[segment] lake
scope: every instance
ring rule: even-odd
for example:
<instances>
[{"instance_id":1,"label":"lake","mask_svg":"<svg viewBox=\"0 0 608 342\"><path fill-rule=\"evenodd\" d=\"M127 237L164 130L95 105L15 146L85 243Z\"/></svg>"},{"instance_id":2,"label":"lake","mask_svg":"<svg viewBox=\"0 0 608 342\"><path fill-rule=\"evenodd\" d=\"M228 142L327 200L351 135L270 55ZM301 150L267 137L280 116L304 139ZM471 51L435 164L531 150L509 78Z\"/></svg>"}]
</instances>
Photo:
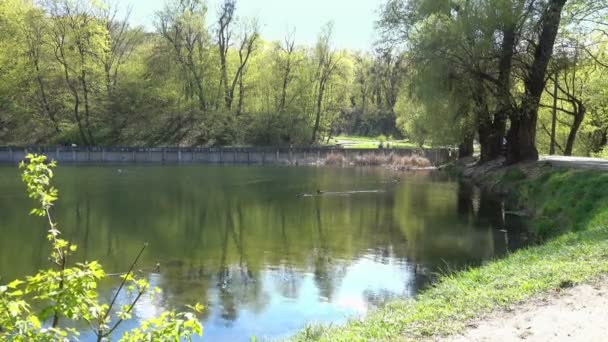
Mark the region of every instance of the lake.
<instances>
[{"instance_id":1,"label":"lake","mask_svg":"<svg viewBox=\"0 0 608 342\"><path fill-rule=\"evenodd\" d=\"M137 267L152 284L162 289L162 293L152 300L145 295L136 307L134 317L139 320L149 318L168 308L182 308L186 304L203 303L207 308L201 317L204 327L204 341L248 341L251 336L274 339L288 337L311 323L341 324L393 299L414 296L438 275L505 255L527 243L525 224L520 217L505 215L506 205L497 198L438 172L394 173L384 169L224 166L152 166L130 165L104 166L61 166L56 170L55 182L60 198L54 213L64 237L79 245L75 260L99 260L108 273L126 271L145 242L150 243ZM45 221L28 215L33 203L27 197L17 167L0 167L0 284L49 266ZM103 286L104 297L111 297L115 282ZM83 341L93 337L83 330ZM135 323L131 322L122 329L132 328Z\"/></svg>"}]
</instances>

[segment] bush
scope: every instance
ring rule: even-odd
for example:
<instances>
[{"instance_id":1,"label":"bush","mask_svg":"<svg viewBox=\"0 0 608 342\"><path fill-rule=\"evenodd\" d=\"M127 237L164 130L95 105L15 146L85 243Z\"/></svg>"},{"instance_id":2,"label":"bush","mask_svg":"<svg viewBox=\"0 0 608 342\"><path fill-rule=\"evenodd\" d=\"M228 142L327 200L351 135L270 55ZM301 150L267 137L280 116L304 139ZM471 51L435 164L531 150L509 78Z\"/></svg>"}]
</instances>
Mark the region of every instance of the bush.
<instances>
[{"instance_id":1,"label":"bush","mask_svg":"<svg viewBox=\"0 0 608 342\"><path fill-rule=\"evenodd\" d=\"M133 272L135 265L145 249L145 244L129 270L123 275L120 285L109 303L101 302L97 291L98 285L106 276L102 267L97 261L71 264L69 258L78 248L66 240L62 239L58 226L53 220L51 210L58 197L58 192L51 184L55 162L46 163L46 156L26 155L27 162L21 162L22 178L27 188L28 195L39 204L30 213L45 218L49 226L47 236L52 248L50 259L54 266L22 280L15 280L4 286L0 286L0 341L72 341L78 338L79 334L73 327L78 323L86 323L95 332L98 341L108 341L115 330L126 320L131 318L133 308L140 298L151 290L147 281L136 278ZM194 313L202 311L202 306L198 304L189 308L193 311L180 313L172 311L165 312L159 317L143 322L141 326L123 335L119 341L168 341L191 340L192 335L202 335L202 327ZM132 294L135 299L127 305L115 307L118 296L124 292ZM154 289L153 293L160 290Z\"/></svg>"},{"instance_id":2,"label":"bush","mask_svg":"<svg viewBox=\"0 0 608 342\"><path fill-rule=\"evenodd\" d=\"M507 171L501 179L505 182L515 182L523 180L527 178L526 174L520 169L518 168L514 168Z\"/></svg>"}]
</instances>

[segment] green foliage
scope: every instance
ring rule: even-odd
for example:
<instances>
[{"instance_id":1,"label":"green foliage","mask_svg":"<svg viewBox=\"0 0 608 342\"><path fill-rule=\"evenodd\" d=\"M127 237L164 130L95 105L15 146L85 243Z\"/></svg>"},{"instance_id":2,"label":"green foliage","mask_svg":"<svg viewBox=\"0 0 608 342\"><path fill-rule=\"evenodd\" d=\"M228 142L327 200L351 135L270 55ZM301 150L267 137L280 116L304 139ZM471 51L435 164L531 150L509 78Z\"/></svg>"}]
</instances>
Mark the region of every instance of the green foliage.
<instances>
[{"instance_id":1,"label":"green foliage","mask_svg":"<svg viewBox=\"0 0 608 342\"><path fill-rule=\"evenodd\" d=\"M119 341L123 342L152 341L178 341L182 340L191 341L191 335L202 335L202 328L196 317L191 313L186 313L164 312L159 317L144 321L140 327L126 333Z\"/></svg>"},{"instance_id":2,"label":"green foliage","mask_svg":"<svg viewBox=\"0 0 608 342\"><path fill-rule=\"evenodd\" d=\"M503 0L490 2L480 1L390 0L386 2L381 16L380 27L387 41L401 41L408 68L397 106L397 125L405 136L414 141L436 144L459 144L477 135L483 152L494 153L496 140L502 141L507 128L514 130L522 124L518 113L528 111L530 119L528 131L533 132L531 141L522 145L513 131L508 142L512 156L526 149L523 145L529 144L545 153L549 151L553 100L552 83L558 83L556 137L558 153L586 155L599 152L608 140L608 126L605 96L606 50L608 35L599 28L608 16L608 2L604 0L591 2L579 1L567 1L564 8L556 8L562 13L556 41L537 42L542 26L538 22L551 6L565 2ZM540 43L554 46L555 56L549 65L538 70L546 74L534 87L537 98L541 98L541 106L525 104L530 93L530 70L546 63L537 59ZM557 81L543 81L558 73ZM514 120L519 123L509 125Z\"/></svg>"},{"instance_id":3,"label":"green foliage","mask_svg":"<svg viewBox=\"0 0 608 342\"><path fill-rule=\"evenodd\" d=\"M396 53L363 54L334 49L330 40L311 46L299 45L289 33L284 41L263 41L254 22L236 15L228 28L224 78L220 45L217 35L218 22L209 22L207 3L197 0L170 2L156 15L154 32L143 32L143 28L129 26L129 17L120 17L120 13L128 13L114 4L102 4L81 0L57 0L32 3L16 0L0 3L0 45L7 48L0 51L0 144L174 145L203 146L253 144L309 145L314 127L318 132L315 144L342 132L371 135L395 133L394 98L400 88L402 64ZM231 105L227 106L225 97L231 98Z\"/></svg>"},{"instance_id":4,"label":"green foliage","mask_svg":"<svg viewBox=\"0 0 608 342\"><path fill-rule=\"evenodd\" d=\"M523 180L527 178L526 174L520 169L518 168L514 168L509 170L503 175L502 180L503 182L510 183L519 181Z\"/></svg>"},{"instance_id":5,"label":"green foliage","mask_svg":"<svg viewBox=\"0 0 608 342\"><path fill-rule=\"evenodd\" d=\"M131 311L141 296L150 291L150 286L146 280L137 278L133 274L133 269L143 249L135 260L130 270L122 276L121 284L109 303L105 303L100 300L97 290L99 282L105 279L106 275L100 264L95 261L69 264L69 256L76 251L77 247L62 239L56 223L52 219L51 210L59 192L52 185L54 162L47 163L44 155L27 155L26 160L20 164L22 175L29 197L35 200L38 205L31 213L37 216L46 217L49 225L48 236L52 248L51 259L56 267L39 271L36 275L27 277L23 280L16 280L0 288L0 339L15 341L65 341L77 339L80 333L74 328L74 323L83 322L89 325L95 332L99 341L113 338L112 334L123 321L131 318ZM202 335L202 327L194 313L202 311L202 306L198 304L190 308L192 312L179 313L172 311L163 312L160 317L143 322L141 326L125 334L120 341L191 340L192 335ZM123 290L136 297L131 303L120 308L114 308L116 300Z\"/></svg>"}]
</instances>

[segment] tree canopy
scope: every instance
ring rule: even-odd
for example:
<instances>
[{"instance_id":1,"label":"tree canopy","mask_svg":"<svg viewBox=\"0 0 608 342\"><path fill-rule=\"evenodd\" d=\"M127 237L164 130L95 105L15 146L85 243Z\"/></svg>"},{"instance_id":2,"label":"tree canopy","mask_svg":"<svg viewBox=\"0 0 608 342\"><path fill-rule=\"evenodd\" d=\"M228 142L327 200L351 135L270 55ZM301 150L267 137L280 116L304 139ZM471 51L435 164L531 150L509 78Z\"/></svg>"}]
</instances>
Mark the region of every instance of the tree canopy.
<instances>
[{"instance_id":1,"label":"tree canopy","mask_svg":"<svg viewBox=\"0 0 608 342\"><path fill-rule=\"evenodd\" d=\"M606 1L547 0L451 1L427 0L390 0L385 4L379 25L389 45L399 47L410 64L407 85L403 91L398 121L405 130L426 139L460 141L462 146L471 145L476 135L481 147L481 162L492 160L500 156L506 139L507 163L538 159L538 149L544 152L551 146L558 146L565 155L572 155L575 143L580 140L580 155L596 152L606 143L601 121L606 106L590 98L601 97L601 86L594 88L592 78L599 82L605 70L606 23L608 5ZM591 107L595 117L593 124L585 114ZM556 117L553 127L547 123L547 115ZM586 136L575 139L580 130ZM547 145L547 131L552 141Z\"/></svg>"},{"instance_id":2,"label":"tree canopy","mask_svg":"<svg viewBox=\"0 0 608 342\"><path fill-rule=\"evenodd\" d=\"M332 39L332 22L319 29L318 42L313 46L298 44L296 29L288 30L282 41L270 41L261 36L257 19L239 16L239 3L234 0L224 0L217 9L210 9L204 0L170 1L155 14L154 29L150 31L129 24L129 11L114 2L77 0L53 0L32 2L9 0L0 3L0 45L4 47L0 53L0 144L156 145L208 146L253 144L260 145L300 145L317 144L337 133L349 133L362 135L397 134L393 111L400 57L389 52L365 53L337 49ZM210 19L209 11L215 11L217 20Z\"/></svg>"}]
</instances>

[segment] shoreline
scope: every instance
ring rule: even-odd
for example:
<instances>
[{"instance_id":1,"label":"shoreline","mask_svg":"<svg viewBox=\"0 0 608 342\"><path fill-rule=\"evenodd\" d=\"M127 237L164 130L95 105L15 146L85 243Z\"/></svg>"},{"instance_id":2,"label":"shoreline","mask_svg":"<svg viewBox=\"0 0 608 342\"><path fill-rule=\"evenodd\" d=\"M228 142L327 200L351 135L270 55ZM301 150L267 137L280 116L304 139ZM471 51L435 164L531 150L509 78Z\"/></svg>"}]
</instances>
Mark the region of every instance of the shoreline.
<instances>
[{"instance_id":1,"label":"shoreline","mask_svg":"<svg viewBox=\"0 0 608 342\"><path fill-rule=\"evenodd\" d=\"M535 299L566 288L594 281L608 274L608 193L608 173L596 170L576 170L557 168L543 161L504 167L499 165L473 166L471 161L457 162L443 169L472 182L476 185L514 200L531 215L533 233L537 234L544 243L526 248L481 266L442 276L436 283L413 299L395 301L371 313L365 318L352 320L344 326L331 327L311 326L291 338L296 341L435 340L457 335L469 329L470 325L519 306Z\"/></svg>"},{"instance_id":2,"label":"shoreline","mask_svg":"<svg viewBox=\"0 0 608 342\"><path fill-rule=\"evenodd\" d=\"M0 164L15 164L23 160L28 153L42 154L62 164L104 164L108 163L167 164L213 164L284 165L312 164L330 160L335 163L340 160L371 165L378 163L385 159L425 158L430 166L439 166L453 161L456 157L455 150L448 148L425 149L421 150L410 148L372 149L352 149L317 147L246 147L238 148L226 147L204 148L158 147L89 147L39 146L29 147L0 147Z\"/></svg>"}]
</instances>

